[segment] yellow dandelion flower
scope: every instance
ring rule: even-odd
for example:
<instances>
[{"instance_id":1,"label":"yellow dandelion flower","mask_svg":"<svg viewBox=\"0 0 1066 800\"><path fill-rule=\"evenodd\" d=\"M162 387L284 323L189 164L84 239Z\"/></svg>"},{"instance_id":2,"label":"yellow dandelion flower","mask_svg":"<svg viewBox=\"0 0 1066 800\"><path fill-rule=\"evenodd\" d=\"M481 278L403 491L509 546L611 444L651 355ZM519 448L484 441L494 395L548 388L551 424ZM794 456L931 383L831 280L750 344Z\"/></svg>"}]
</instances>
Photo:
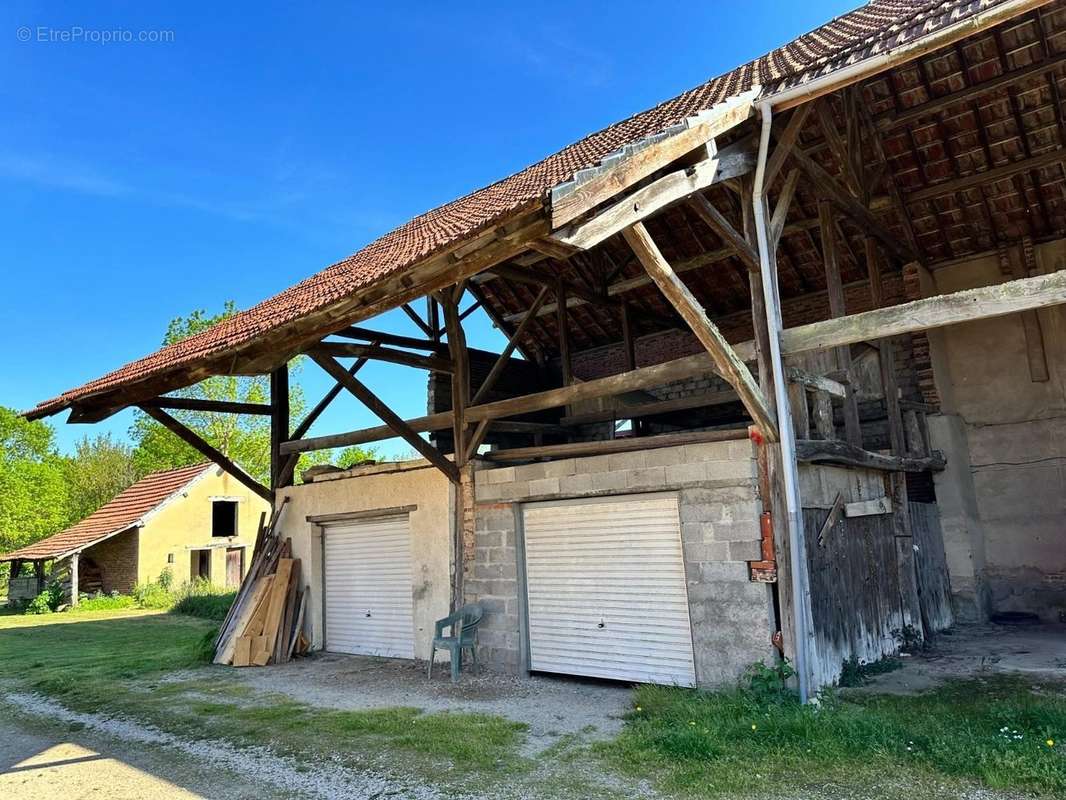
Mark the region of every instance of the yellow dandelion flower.
<instances>
[{"instance_id":1,"label":"yellow dandelion flower","mask_svg":"<svg viewBox=\"0 0 1066 800\"><path fill-rule=\"evenodd\" d=\"M1046 743L1048 747L1054 747L1055 743L1053 739L1047 739Z\"/></svg>"},{"instance_id":2,"label":"yellow dandelion flower","mask_svg":"<svg viewBox=\"0 0 1066 800\"><path fill-rule=\"evenodd\" d=\"M757 725L752 723L751 728L753 731L757 729Z\"/></svg>"},{"instance_id":3,"label":"yellow dandelion flower","mask_svg":"<svg viewBox=\"0 0 1066 800\"><path fill-rule=\"evenodd\" d=\"M640 706L636 706L635 710L638 712L642 711L642 707Z\"/></svg>"}]
</instances>

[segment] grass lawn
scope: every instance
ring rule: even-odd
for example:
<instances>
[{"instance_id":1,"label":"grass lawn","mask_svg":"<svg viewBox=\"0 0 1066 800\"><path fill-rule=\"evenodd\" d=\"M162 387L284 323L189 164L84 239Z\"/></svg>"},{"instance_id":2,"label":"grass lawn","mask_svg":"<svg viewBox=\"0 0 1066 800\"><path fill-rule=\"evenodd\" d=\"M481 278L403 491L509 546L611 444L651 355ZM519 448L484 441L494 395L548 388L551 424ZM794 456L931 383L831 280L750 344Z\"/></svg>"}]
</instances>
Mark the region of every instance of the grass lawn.
<instances>
[{"instance_id":1,"label":"grass lawn","mask_svg":"<svg viewBox=\"0 0 1066 800\"><path fill-rule=\"evenodd\" d=\"M354 711L314 709L281 695L256 695L223 667L175 675L175 671L203 665L204 645L215 629L212 622L177 614L125 610L40 616L0 615L0 688L39 691L75 711L127 716L187 739L223 740L239 746L262 746L312 766L333 759L352 768L383 769L429 781L444 789L478 789L494 797L502 786L519 786L530 797L631 797L637 781L649 782L670 797L710 797L941 798L968 797L977 786L1011 793L984 797L1066 796L1066 758L1058 739L1066 736L1066 698L1062 687L1003 677L955 684L917 697L829 695L820 707L805 707L774 696L758 700L743 692L709 693L659 687L639 687L623 733L613 741L596 744L566 740L533 758L520 755L525 726L496 716L462 713L422 713L413 707Z\"/></svg>"}]
</instances>

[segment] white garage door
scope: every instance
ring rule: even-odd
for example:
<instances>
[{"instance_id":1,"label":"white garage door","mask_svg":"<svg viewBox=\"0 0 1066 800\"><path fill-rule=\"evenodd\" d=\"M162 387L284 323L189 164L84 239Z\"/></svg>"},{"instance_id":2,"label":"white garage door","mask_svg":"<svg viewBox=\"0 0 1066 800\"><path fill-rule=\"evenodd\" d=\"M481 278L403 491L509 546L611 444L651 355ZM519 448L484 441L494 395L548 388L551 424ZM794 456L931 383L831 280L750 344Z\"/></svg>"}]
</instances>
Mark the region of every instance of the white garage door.
<instances>
[{"instance_id":1,"label":"white garage door","mask_svg":"<svg viewBox=\"0 0 1066 800\"><path fill-rule=\"evenodd\" d=\"M591 501L533 504L524 507L524 528L531 670L663 684L695 685L695 675L677 496L645 495Z\"/></svg>"},{"instance_id":2,"label":"white garage door","mask_svg":"<svg viewBox=\"0 0 1066 800\"><path fill-rule=\"evenodd\" d=\"M349 522L326 527L324 534L325 614L325 650L335 652L407 658L414 658L414 634L410 537L408 517L403 515Z\"/></svg>"}]
</instances>

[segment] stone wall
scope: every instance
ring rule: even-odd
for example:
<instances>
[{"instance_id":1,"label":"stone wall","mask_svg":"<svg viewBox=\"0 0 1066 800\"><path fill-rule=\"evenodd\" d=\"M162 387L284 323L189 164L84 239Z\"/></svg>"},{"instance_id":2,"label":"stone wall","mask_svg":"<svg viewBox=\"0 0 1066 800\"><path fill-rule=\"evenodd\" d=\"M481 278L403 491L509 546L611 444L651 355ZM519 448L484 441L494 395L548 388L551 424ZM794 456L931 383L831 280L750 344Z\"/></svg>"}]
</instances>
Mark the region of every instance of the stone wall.
<instances>
[{"instance_id":1,"label":"stone wall","mask_svg":"<svg viewBox=\"0 0 1066 800\"><path fill-rule=\"evenodd\" d=\"M772 657L770 638L775 628L770 586L749 581L748 561L760 558L760 511L753 448L748 440L740 440L666 448L482 470L476 474L476 544L473 576L466 584L466 601L480 601L488 611L479 634L483 659L490 667L514 673L525 668L523 593L518 577L518 516L524 502L668 491L679 493L681 532L687 579L697 679L701 686L733 684L750 663Z\"/></svg>"}]
</instances>

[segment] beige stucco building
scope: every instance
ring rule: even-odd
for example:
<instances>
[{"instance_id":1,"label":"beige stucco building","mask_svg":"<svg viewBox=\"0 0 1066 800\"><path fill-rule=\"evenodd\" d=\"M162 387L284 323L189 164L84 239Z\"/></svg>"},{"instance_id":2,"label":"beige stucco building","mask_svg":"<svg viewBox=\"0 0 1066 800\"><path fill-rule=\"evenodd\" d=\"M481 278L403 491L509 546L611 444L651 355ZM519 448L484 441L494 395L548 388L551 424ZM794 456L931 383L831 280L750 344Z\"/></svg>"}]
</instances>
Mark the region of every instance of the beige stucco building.
<instances>
[{"instance_id":1,"label":"beige stucco building","mask_svg":"<svg viewBox=\"0 0 1066 800\"><path fill-rule=\"evenodd\" d=\"M269 504L215 464L201 464L147 475L78 524L45 539L0 557L13 564L8 598L14 600L34 596L44 587L46 562L53 562L52 574L69 573L81 593L104 591L130 592L136 584L157 580L167 570L175 586L202 577L219 586L237 587L249 564L261 514L269 512Z\"/></svg>"}]
</instances>

